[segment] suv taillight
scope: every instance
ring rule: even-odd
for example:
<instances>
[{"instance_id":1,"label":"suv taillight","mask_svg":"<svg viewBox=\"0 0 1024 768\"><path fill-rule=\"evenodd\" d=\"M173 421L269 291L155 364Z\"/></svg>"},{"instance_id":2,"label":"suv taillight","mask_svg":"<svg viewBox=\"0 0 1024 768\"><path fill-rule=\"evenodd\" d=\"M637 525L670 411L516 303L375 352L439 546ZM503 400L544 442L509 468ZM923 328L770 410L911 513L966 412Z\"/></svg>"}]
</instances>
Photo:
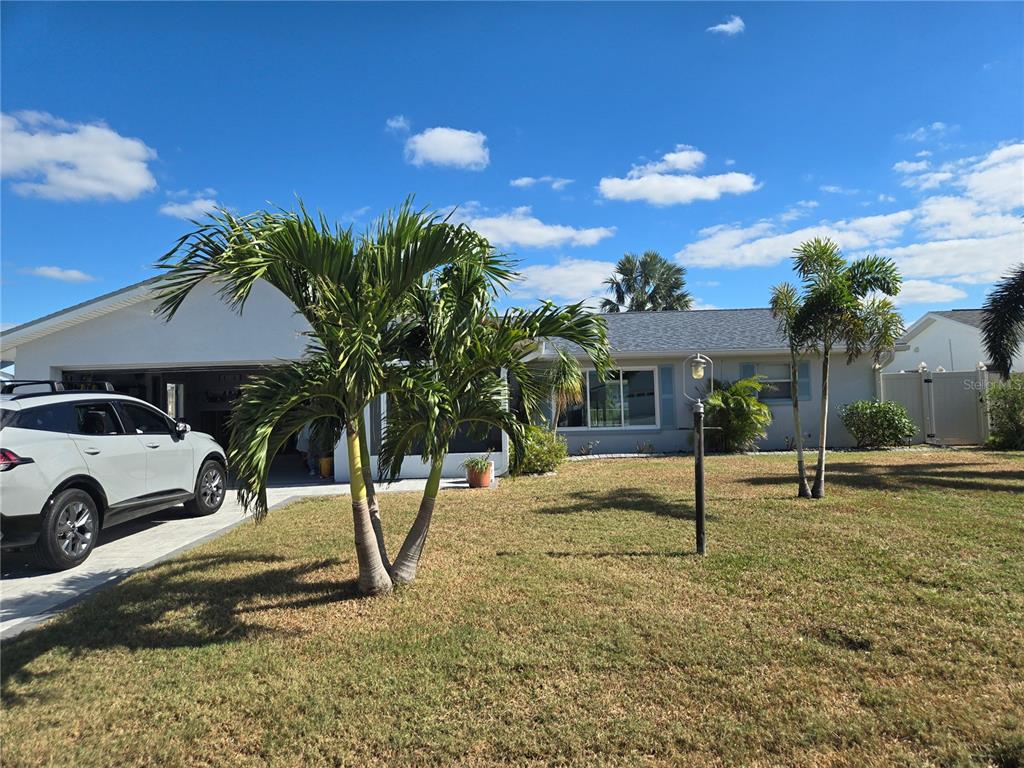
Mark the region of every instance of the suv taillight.
<instances>
[{"instance_id":1,"label":"suv taillight","mask_svg":"<svg viewBox=\"0 0 1024 768\"><path fill-rule=\"evenodd\" d=\"M34 459L21 457L9 449L0 449L0 472L7 471L19 465L24 464L32 463Z\"/></svg>"}]
</instances>

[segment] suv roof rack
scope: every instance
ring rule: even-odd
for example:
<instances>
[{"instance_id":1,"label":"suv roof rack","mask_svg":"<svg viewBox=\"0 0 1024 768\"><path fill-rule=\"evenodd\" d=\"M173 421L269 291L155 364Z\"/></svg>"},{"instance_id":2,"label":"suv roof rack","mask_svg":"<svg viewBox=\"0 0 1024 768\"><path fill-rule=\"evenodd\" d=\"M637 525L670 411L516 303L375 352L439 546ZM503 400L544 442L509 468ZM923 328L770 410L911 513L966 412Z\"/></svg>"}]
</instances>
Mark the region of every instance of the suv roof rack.
<instances>
[{"instance_id":1,"label":"suv roof rack","mask_svg":"<svg viewBox=\"0 0 1024 768\"><path fill-rule=\"evenodd\" d=\"M91 382L83 384L73 384L71 390L65 382L53 380L11 380L0 383L0 394L11 395L17 399L27 397L58 394L74 394L79 392L96 390L108 392L115 392L114 386L109 381L97 382ZM49 386L49 392L36 392L19 395L15 393L16 389L29 386Z\"/></svg>"}]
</instances>

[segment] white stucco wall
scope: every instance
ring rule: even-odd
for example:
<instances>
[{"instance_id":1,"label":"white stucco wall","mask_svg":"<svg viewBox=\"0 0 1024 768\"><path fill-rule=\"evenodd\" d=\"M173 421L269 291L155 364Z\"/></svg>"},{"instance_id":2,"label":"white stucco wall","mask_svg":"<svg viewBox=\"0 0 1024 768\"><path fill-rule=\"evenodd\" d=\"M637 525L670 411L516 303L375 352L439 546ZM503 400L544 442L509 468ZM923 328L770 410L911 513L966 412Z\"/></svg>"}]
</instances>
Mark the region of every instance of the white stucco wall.
<instances>
[{"instance_id":1,"label":"white stucco wall","mask_svg":"<svg viewBox=\"0 0 1024 768\"><path fill-rule=\"evenodd\" d=\"M268 363L300 357L306 343L301 333L309 327L277 289L260 282L255 287L242 315L235 313L218 297L214 285L202 285L187 299L173 320L167 322L154 315L156 301L147 300L17 346L16 372L19 379L46 379L59 376L62 370L121 367L126 368Z\"/></svg>"},{"instance_id":2,"label":"white stucco wall","mask_svg":"<svg viewBox=\"0 0 1024 768\"><path fill-rule=\"evenodd\" d=\"M909 342L910 349L896 352L893 362L885 369L889 374L902 370L911 371L916 370L921 362L926 363L928 368L934 371L940 366L948 371L974 371L978 363L989 360L982 342L980 330L969 325L940 316L926 317L921 329ZM1014 357L1013 370L1024 370L1024 351Z\"/></svg>"}]
</instances>

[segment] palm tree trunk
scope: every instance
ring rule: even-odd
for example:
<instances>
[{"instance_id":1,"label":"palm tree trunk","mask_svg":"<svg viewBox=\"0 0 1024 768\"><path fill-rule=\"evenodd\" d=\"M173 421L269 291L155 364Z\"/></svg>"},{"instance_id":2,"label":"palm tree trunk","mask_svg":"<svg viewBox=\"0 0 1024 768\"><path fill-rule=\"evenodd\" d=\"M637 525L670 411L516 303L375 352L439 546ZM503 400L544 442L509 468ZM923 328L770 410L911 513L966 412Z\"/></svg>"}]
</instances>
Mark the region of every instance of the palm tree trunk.
<instances>
[{"instance_id":1,"label":"palm tree trunk","mask_svg":"<svg viewBox=\"0 0 1024 768\"><path fill-rule=\"evenodd\" d=\"M396 584L409 583L415 580L417 569L426 541L439 488L444 457L440 457L432 464L417 516L395 560L392 570L392 578Z\"/></svg>"},{"instance_id":2,"label":"palm tree trunk","mask_svg":"<svg viewBox=\"0 0 1024 768\"><path fill-rule=\"evenodd\" d=\"M813 498L823 498L825 494L825 459L827 435L827 424L829 389L829 368L830 348L826 347L823 351L821 399L820 410L819 438L818 453L815 478L811 493Z\"/></svg>"},{"instance_id":3,"label":"palm tree trunk","mask_svg":"<svg viewBox=\"0 0 1024 768\"><path fill-rule=\"evenodd\" d=\"M390 570L390 562L387 555L386 547L380 514L379 502L375 492L375 487L365 421L361 419L359 423L360 453L363 480L366 490L370 517L381 558L386 569Z\"/></svg>"},{"instance_id":4,"label":"palm tree trunk","mask_svg":"<svg viewBox=\"0 0 1024 768\"><path fill-rule=\"evenodd\" d=\"M346 425L346 431L355 542L359 572L358 577L358 589L362 594L373 595L389 592L392 588L392 581L384 565L374 533L363 475L362 456L359 425L351 419Z\"/></svg>"},{"instance_id":5,"label":"palm tree trunk","mask_svg":"<svg viewBox=\"0 0 1024 768\"><path fill-rule=\"evenodd\" d=\"M557 436L557 425L559 417L559 409L557 403L553 398L552 405L552 433Z\"/></svg>"},{"instance_id":6,"label":"palm tree trunk","mask_svg":"<svg viewBox=\"0 0 1024 768\"><path fill-rule=\"evenodd\" d=\"M806 475L803 440L799 408L798 362L795 350L791 350L791 395L795 433L795 445L797 453L798 475L798 498L810 498L811 494Z\"/></svg>"}]
</instances>

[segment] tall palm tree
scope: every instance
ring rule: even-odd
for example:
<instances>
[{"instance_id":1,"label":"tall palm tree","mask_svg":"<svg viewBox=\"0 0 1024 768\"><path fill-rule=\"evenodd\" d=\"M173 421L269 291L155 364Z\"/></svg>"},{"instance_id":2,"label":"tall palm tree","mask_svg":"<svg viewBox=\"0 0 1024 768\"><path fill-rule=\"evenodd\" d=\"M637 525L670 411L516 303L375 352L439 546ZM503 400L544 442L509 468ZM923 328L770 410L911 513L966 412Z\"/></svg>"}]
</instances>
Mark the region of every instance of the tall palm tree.
<instances>
[{"instance_id":1,"label":"tall palm tree","mask_svg":"<svg viewBox=\"0 0 1024 768\"><path fill-rule=\"evenodd\" d=\"M617 263L614 273L604 282L613 298L604 298L601 302L601 310L605 312L636 311L687 310L692 308L693 300L691 295L686 289L685 268L669 261L655 251L646 251L641 257L627 252Z\"/></svg>"},{"instance_id":2,"label":"tall palm tree","mask_svg":"<svg viewBox=\"0 0 1024 768\"><path fill-rule=\"evenodd\" d=\"M551 419L552 432L557 434L558 422L562 413L568 408L582 403L584 396L584 376L579 362L576 357L561 349L556 349L556 357L548 370L547 377L547 385L550 391L552 408Z\"/></svg>"},{"instance_id":3,"label":"tall palm tree","mask_svg":"<svg viewBox=\"0 0 1024 768\"><path fill-rule=\"evenodd\" d=\"M239 501L259 521L267 512L266 486L271 461L288 438L308 422L326 417L343 423L347 442L355 544L359 569L358 587L365 595L390 591L392 584L371 515L363 469L365 432L361 416L368 403L378 395L399 364L394 351L400 348L410 326L394 321L423 276L479 248L480 237L466 227L453 225L427 212L414 210L409 200L396 211L386 213L359 239L352 230L330 225L322 215L314 219L301 206L298 212L258 212L241 218L221 209L194 231L183 236L158 265L165 270L158 311L169 320L195 288L207 281L215 283L223 300L240 313L255 286L261 279L279 290L311 326L303 359L269 369L244 384L232 414L229 458L239 483Z\"/></svg>"},{"instance_id":4,"label":"tall palm tree","mask_svg":"<svg viewBox=\"0 0 1024 768\"><path fill-rule=\"evenodd\" d=\"M773 288L770 303L772 314L778 321L779 332L784 336L789 347L791 370L791 400L793 411L798 474L798 497L803 498L810 498L811 494L806 474L803 439L799 406L798 356L804 347L796 325L801 303L797 290L792 284L783 282Z\"/></svg>"},{"instance_id":5,"label":"tall palm tree","mask_svg":"<svg viewBox=\"0 0 1024 768\"><path fill-rule=\"evenodd\" d=\"M494 282L472 262L461 262L426 280L421 287L410 318L420 327L407 356L408 368L402 373L400 385L389 391L389 409L380 457L382 473L396 477L408 452L415 444L431 467L417 517L392 566L390 575L397 584L414 580L431 523L444 462L452 439L460 429L470 428L471 434L483 434L495 427L507 433L516 458L523 456L524 426L509 403L508 379L516 380L526 416L535 415L538 404L549 395L548 377L526 361L541 339L563 339L579 346L601 372L610 364L603 320L585 310L581 303L562 307L547 302L535 310L511 309L500 315L493 314Z\"/></svg>"},{"instance_id":6,"label":"tall palm tree","mask_svg":"<svg viewBox=\"0 0 1024 768\"><path fill-rule=\"evenodd\" d=\"M864 353L871 353L876 364L884 352L892 348L903 331L902 319L889 298L868 298L881 294L887 297L898 295L902 279L892 260L871 255L848 264L836 243L829 239L813 238L794 249L794 267L802 282L803 294L794 321L796 333L807 349L815 349L822 357L822 378L818 453L815 478L811 491L812 498L824 498L830 358L834 349L840 345L846 349L848 364Z\"/></svg>"},{"instance_id":7,"label":"tall palm tree","mask_svg":"<svg viewBox=\"0 0 1024 768\"><path fill-rule=\"evenodd\" d=\"M1013 269L997 283L986 299L983 309L982 332L987 354L992 368L1004 379L1009 377L1014 355L1024 347L1024 262Z\"/></svg>"}]
</instances>

